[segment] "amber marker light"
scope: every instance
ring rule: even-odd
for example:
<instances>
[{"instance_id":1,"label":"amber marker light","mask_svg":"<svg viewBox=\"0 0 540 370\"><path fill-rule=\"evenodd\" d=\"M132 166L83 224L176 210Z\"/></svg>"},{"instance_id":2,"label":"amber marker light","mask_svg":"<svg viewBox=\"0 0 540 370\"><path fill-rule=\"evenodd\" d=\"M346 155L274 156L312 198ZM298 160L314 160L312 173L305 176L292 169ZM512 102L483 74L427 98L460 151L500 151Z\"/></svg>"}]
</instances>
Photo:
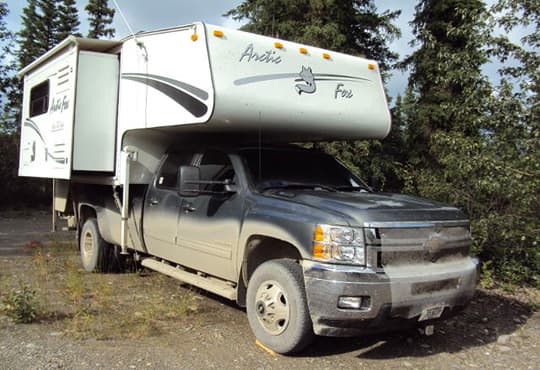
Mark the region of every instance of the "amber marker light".
<instances>
[{"instance_id":1,"label":"amber marker light","mask_svg":"<svg viewBox=\"0 0 540 370\"><path fill-rule=\"evenodd\" d=\"M330 252L328 246L324 242L324 231L321 225L317 225L315 231L314 235L313 252L313 257L321 259L330 259Z\"/></svg>"},{"instance_id":2,"label":"amber marker light","mask_svg":"<svg viewBox=\"0 0 540 370\"><path fill-rule=\"evenodd\" d=\"M324 241L324 233L323 229L321 225L317 225L315 231L314 237L314 241L316 241L320 242Z\"/></svg>"},{"instance_id":3,"label":"amber marker light","mask_svg":"<svg viewBox=\"0 0 540 370\"><path fill-rule=\"evenodd\" d=\"M283 47L284 47L282 43L278 42L274 42L274 47L278 49L283 49Z\"/></svg>"},{"instance_id":4,"label":"amber marker light","mask_svg":"<svg viewBox=\"0 0 540 370\"><path fill-rule=\"evenodd\" d=\"M198 35L196 34L192 34L191 36L191 40L193 41L197 41L198 39Z\"/></svg>"},{"instance_id":5,"label":"amber marker light","mask_svg":"<svg viewBox=\"0 0 540 370\"><path fill-rule=\"evenodd\" d=\"M369 63L368 65L368 69L373 70L375 70L376 66L374 63Z\"/></svg>"},{"instance_id":6,"label":"amber marker light","mask_svg":"<svg viewBox=\"0 0 540 370\"><path fill-rule=\"evenodd\" d=\"M308 54L308 52L307 48L301 47L300 49L299 47L299 52L302 54Z\"/></svg>"},{"instance_id":7,"label":"amber marker light","mask_svg":"<svg viewBox=\"0 0 540 370\"><path fill-rule=\"evenodd\" d=\"M324 53L322 54L323 58L328 60L332 58L331 57L330 54L326 53Z\"/></svg>"},{"instance_id":8,"label":"amber marker light","mask_svg":"<svg viewBox=\"0 0 540 370\"><path fill-rule=\"evenodd\" d=\"M214 36L219 37L223 37L224 35L223 31L219 30L214 30L213 33Z\"/></svg>"}]
</instances>

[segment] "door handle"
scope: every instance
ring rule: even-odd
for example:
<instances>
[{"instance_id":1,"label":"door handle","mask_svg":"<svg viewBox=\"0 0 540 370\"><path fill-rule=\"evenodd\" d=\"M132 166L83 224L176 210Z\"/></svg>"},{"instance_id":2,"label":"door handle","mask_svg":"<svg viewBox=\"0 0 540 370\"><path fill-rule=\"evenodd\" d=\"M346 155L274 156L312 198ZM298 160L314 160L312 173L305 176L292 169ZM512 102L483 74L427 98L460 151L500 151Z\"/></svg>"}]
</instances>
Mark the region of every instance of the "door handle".
<instances>
[{"instance_id":1,"label":"door handle","mask_svg":"<svg viewBox=\"0 0 540 370\"><path fill-rule=\"evenodd\" d=\"M150 205L153 206L159 204L159 201L156 199L150 199Z\"/></svg>"},{"instance_id":2,"label":"door handle","mask_svg":"<svg viewBox=\"0 0 540 370\"><path fill-rule=\"evenodd\" d=\"M196 209L193 205L192 203L187 203L181 208L183 209L185 213L189 213L195 211Z\"/></svg>"}]
</instances>

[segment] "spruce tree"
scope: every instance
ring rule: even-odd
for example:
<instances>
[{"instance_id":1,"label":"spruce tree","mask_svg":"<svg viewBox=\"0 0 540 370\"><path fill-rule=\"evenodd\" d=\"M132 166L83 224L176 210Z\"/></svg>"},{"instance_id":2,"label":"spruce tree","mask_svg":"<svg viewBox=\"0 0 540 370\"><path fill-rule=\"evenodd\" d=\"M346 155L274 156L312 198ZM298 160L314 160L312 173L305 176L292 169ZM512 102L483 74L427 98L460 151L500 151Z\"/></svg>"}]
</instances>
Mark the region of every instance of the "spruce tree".
<instances>
[{"instance_id":1,"label":"spruce tree","mask_svg":"<svg viewBox=\"0 0 540 370\"><path fill-rule=\"evenodd\" d=\"M432 134L438 130L449 131L453 129L462 130L469 134L479 133L478 119L482 114L483 107L481 103L489 93L489 86L486 79L481 72L481 67L487 60L487 53L482 49L486 40L484 24L485 8L481 0L420 0L416 8L415 16L411 24L416 38L411 45L419 48L405 59L404 66L410 70L409 85L416 98L416 115L407 129L411 148L415 148L413 154L418 158L428 160L432 157L429 148L429 142Z\"/></svg>"},{"instance_id":2,"label":"spruce tree","mask_svg":"<svg viewBox=\"0 0 540 370\"><path fill-rule=\"evenodd\" d=\"M391 51L388 45L391 41L400 36L400 30L392 23L399 15L401 11L386 11L379 13L373 0L349 0L337 2L329 1L291 0L246 0L234 9L228 11L225 15L237 20L248 20L247 24L241 28L246 31L276 37L355 55L362 55L378 61L382 67L382 71L386 73L397 59L397 54Z\"/></svg>"},{"instance_id":3,"label":"spruce tree","mask_svg":"<svg viewBox=\"0 0 540 370\"><path fill-rule=\"evenodd\" d=\"M29 64L41 54L43 47L38 43L40 31L38 26L41 22L38 10L37 0L28 0L27 4L23 11L21 18L22 27L17 36L18 49L17 54L19 67L23 67Z\"/></svg>"},{"instance_id":4,"label":"spruce tree","mask_svg":"<svg viewBox=\"0 0 540 370\"><path fill-rule=\"evenodd\" d=\"M37 0L39 15L37 19L37 24L31 25L31 27L37 27L37 37L35 41L40 49L40 54L42 54L49 50L59 42L58 31L59 20L58 19L58 4L60 0Z\"/></svg>"},{"instance_id":5,"label":"spruce tree","mask_svg":"<svg viewBox=\"0 0 540 370\"><path fill-rule=\"evenodd\" d=\"M78 36L82 36L78 31L80 23L79 18L78 11L75 0L63 0L57 5L56 30L56 38L57 42L61 41L67 37L71 35Z\"/></svg>"},{"instance_id":6,"label":"spruce tree","mask_svg":"<svg viewBox=\"0 0 540 370\"><path fill-rule=\"evenodd\" d=\"M85 8L89 16L88 18L89 24L89 29L87 37L92 38L100 38L107 37L111 38L115 36L115 30L112 26L111 27L115 13L115 9L108 6L108 0L89 0L89 1Z\"/></svg>"},{"instance_id":7,"label":"spruce tree","mask_svg":"<svg viewBox=\"0 0 540 370\"><path fill-rule=\"evenodd\" d=\"M12 40L12 33L7 29L5 19L9 12L7 5L4 1L0 1L0 47L2 52L0 54L0 107L3 108L5 103L5 95L10 84L10 75L13 71L13 65L6 60L6 58L9 54Z\"/></svg>"}]
</instances>

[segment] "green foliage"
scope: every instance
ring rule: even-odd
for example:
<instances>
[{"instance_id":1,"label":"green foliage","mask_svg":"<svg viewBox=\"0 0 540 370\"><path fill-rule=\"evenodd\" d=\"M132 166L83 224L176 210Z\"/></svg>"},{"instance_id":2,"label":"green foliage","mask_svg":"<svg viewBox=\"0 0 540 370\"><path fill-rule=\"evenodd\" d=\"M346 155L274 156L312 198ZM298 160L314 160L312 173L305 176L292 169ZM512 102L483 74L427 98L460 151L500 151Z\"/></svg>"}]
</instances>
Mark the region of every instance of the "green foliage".
<instances>
[{"instance_id":1,"label":"green foliage","mask_svg":"<svg viewBox=\"0 0 540 370\"><path fill-rule=\"evenodd\" d=\"M410 156L402 172L406 191L456 205L464 209L472 220L473 250L485 261L484 281L492 283L495 276L507 283L521 283L540 284L540 146L538 104L539 59L538 52L539 29L538 24L539 6L532 2L503 0L491 10L492 18L488 20L481 1L450 0L440 1L422 0L416 8L417 12L413 23L419 49L405 60L411 71L409 89L403 103L403 118L407 151ZM499 86L492 90L479 68L492 55L498 56L504 62L510 58L515 61L501 70L502 79ZM512 44L505 35L493 37L489 34L500 24L508 33L516 25L529 25L532 33L524 37L521 45Z\"/></svg>"},{"instance_id":2,"label":"green foliage","mask_svg":"<svg viewBox=\"0 0 540 370\"><path fill-rule=\"evenodd\" d=\"M333 0L246 0L237 7L224 14L238 20L248 19L248 24L242 27L245 31L283 38L289 40L355 55L363 55L379 62L384 73L390 69L398 56L388 48L388 44L401 35L399 30L392 22L399 16L400 11L385 11L379 14L372 0L350 0L337 2Z\"/></svg>"},{"instance_id":3,"label":"green foliage","mask_svg":"<svg viewBox=\"0 0 540 370\"><path fill-rule=\"evenodd\" d=\"M23 10L21 30L17 34L18 38L17 41L19 45L18 56L19 68L26 66L56 45L69 35L79 35L78 30L80 22L78 18L78 11L74 0L28 0L26 7Z\"/></svg>"},{"instance_id":4,"label":"green foliage","mask_svg":"<svg viewBox=\"0 0 540 370\"><path fill-rule=\"evenodd\" d=\"M87 37L91 38L114 37L115 33L115 29L111 26L112 24L115 13L115 9L108 6L108 0L90 0L84 9L88 12L89 29Z\"/></svg>"},{"instance_id":5,"label":"green foliage","mask_svg":"<svg viewBox=\"0 0 540 370\"><path fill-rule=\"evenodd\" d=\"M481 67L487 60L487 53L482 49L487 39L485 24L486 12L481 0L421 0L417 6L415 16L412 22L413 32L416 38L411 45L419 48L404 60L401 67L410 69L409 93L414 102L414 108L408 113L409 119L406 125L409 152L414 166L437 166L429 147L430 136L437 130L449 131L458 130L469 135L477 135L479 131L479 119L485 112L484 98L490 94L490 88L486 78L481 73Z\"/></svg>"},{"instance_id":6,"label":"green foliage","mask_svg":"<svg viewBox=\"0 0 540 370\"><path fill-rule=\"evenodd\" d=\"M39 309L39 301L37 297L36 291L25 284L21 283L20 288L16 290L12 290L4 297L2 307L4 312L17 323L30 323L35 321L38 315Z\"/></svg>"},{"instance_id":7,"label":"green foliage","mask_svg":"<svg viewBox=\"0 0 540 370\"><path fill-rule=\"evenodd\" d=\"M78 11L75 0L61 0L57 5L57 10L56 21L57 25L56 30L56 39L60 41L71 35L80 37L82 36L78 31L80 24L79 18Z\"/></svg>"},{"instance_id":8,"label":"green foliage","mask_svg":"<svg viewBox=\"0 0 540 370\"><path fill-rule=\"evenodd\" d=\"M13 50L14 37L13 33L7 29L5 18L9 13L7 5L4 1L0 1L0 132L7 130L13 130L16 125L12 110L11 100L16 89L17 83L16 79L13 75L16 69L16 64L13 58L12 48Z\"/></svg>"}]
</instances>

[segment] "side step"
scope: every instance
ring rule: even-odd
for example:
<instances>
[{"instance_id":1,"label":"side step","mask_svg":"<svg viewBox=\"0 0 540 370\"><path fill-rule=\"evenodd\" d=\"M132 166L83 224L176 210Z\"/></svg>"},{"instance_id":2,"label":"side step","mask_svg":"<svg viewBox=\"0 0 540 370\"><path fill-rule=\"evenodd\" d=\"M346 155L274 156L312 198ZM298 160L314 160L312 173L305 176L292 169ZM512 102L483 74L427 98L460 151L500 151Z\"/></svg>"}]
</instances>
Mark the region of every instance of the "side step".
<instances>
[{"instance_id":1,"label":"side step","mask_svg":"<svg viewBox=\"0 0 540 370\"><path fill-rule=\"evenodd\" d=\"M236 289L222 280L210 277L205 277L176 268L166 263L150 258L146 258L141 261L142 266L159 272L186 283L200 288L231 300L236 300L237 296Z\"/></svg>"}]
</instances>

